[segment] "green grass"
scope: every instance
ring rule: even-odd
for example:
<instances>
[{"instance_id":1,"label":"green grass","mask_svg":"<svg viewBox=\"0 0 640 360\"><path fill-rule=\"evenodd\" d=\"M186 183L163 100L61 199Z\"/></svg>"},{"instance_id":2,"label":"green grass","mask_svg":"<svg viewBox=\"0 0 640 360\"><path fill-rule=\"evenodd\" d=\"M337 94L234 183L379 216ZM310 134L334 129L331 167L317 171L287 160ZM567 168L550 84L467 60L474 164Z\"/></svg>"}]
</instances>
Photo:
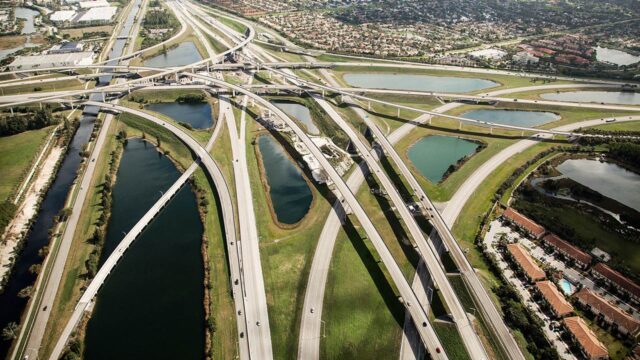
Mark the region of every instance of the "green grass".
<instances>
[{"instance_id":1,"label":"green grass","mask_svg":"<svg viewBox=\"0 0 640 360\"><path fill-rule=\"evenodd\" d=\"M610 123L602 125L596 126L593 128L600 129L610 131L640 131L640 121L631 121L627 122L615 123Z\"/></svg>"},{"instance_id":2,"label":"green grass","mask_svg":"<svg viewBox=\"0 0 640 360\"><path fill-rule=\"evenodd\" d=\"M362 232L352 225L340 230L335 246L326 286L323 314L325 338L321 339L321 359L392 359L398 356L404 318L404 309L397 299L398 295L390 285L375 254L375 248Z\"/></svg>"},{"instance_id":3,"label":"green grass","mask_svg":"<svg viewBox=\"0 0 640 360\"><path fill-rule=\"evenodd\" d=\"M2 182L0 182L0 202L6 200L20 185L30 168L37 155L54 126L44 128L25 132L10 136L0 137L0 172L2 175Z\"/></svg>"}]
</instances>

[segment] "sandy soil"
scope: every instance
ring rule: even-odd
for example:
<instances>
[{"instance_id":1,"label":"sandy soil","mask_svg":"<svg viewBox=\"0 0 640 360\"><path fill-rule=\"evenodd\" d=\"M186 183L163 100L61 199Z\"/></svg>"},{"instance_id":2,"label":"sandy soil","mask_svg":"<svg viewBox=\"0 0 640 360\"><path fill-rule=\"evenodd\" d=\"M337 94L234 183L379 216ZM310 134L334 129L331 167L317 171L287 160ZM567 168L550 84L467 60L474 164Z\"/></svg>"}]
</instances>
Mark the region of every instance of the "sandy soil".
<instances>
[{"instance_id":1,"label":"sandy soil","mask_svg":"<svg viewBox=\"0 0 640 360\"><path fill-rule=\"evenodd\" d=\"M16 217L11 221L2 237L2 241L0 244L0 280L9 272L9 265L15 248L22 236L22 233L27 229L30 219L36 215L38 210L37 206L41 191L43 191L54 174L55 167L58 161L63 154L63 147L56 146L50 152L45 159L35 179L27 191L24 200L17 210Z\"/></svg>"}]
</instances>

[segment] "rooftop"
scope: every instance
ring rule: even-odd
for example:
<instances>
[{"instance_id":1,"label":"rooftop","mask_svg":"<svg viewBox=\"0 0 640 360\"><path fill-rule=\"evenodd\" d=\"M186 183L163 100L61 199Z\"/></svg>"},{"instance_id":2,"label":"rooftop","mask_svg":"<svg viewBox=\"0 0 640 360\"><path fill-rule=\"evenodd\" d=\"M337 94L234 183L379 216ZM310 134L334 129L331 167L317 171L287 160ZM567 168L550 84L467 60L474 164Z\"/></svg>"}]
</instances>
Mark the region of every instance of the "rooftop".
<instances>
[{"instance_id":1,"label":"rooftop","mask_svg":"<svg viewBox=\"0 0 640 360\"><path fill-rule=\"evenodd\" d=\"M518 243L513 244L508 244L507 246L508 250L529 277L534 280L539 279L545 279L545 273L534 261L525 249Z\"/></svg>"},{"instance_id":2,"label":"rooftop","mask_svg":"<svg viewBox=\"0 0 640 360\"><path fill-rule=\"evenodd\" d=\"M550 305L554 310L558 316L563 316L568 314L573 311L573 307L558 290L554 283L550 281L542 281L535 283L538 289Z\"/></svg>"},{"instance_id":3,"label":"rooftop","mask_svg":"<svg viewBox=\"0 0 640 360\"><path fill-rule=\"evenodd\" d=\"M612 303L595 293L586 288L584 288L574 295L580 301L590 306L598 312L605 315L608 318L614 323L624 328L632 334L637 334L640 330L640 321L628 314Z\"/></svg>"},{"instance_id":4,"label":"rooftop","mask_svg":"<svg viewBox=\"0 0 640 360\"><path fill-rule=\"evenodd\" d=\"M528 230L530 232L536 237L540 236L545 233L545 228L535 222L527 217L521 214L512 208L508 207L503 214L503 216Z\"/></svg>"},{"instance_id":5,"label":"rooftop","mask_svg":"<svg viewBox=\"0 0 640 360\"><path fill-rule=\"evenodd\" d=\"M564 323L567 328L573 335L587 355L591 358L599 358L608 356L607 348L597 339L596 335L592 332L584 321L584 320L577 316L564 319Z\"/></svg>"},{"instance_id":6,"label":"rooftop","mask_svg":"<svg viewBox=\"0 0 640 360\"><path fill-rule=\"evenodd\" d=\"M116 12L117 8L112 6L105 7L97 7L91 8L77 20L80 22L98 21L102 20L107 21L112 19Z\"/></svg>"},{"instance_id":7,"label":"rooftop","mask_svg":"<svg viewBox=\"0 0 640 360\"><path fill-rule=\"evenodd\" d=\"M546 242L559 249L565 252L569 256L578 261L585 264L589 264L592 259L591 255L583 251L554 234L548 234L543 238Z\"/></svg>"},{"instance_id":8,"label":"rooftop","mask_svg":"<svg viewBox=\"0 0 640 360\"><path fill-rule=\"evenodd\" d=\"M640 297L640 287L634 282L608 266L603 263L598 263L592 268L606 278L615 283L626 290L630 293L637 297Z\"/></svg>"}]
</instances>

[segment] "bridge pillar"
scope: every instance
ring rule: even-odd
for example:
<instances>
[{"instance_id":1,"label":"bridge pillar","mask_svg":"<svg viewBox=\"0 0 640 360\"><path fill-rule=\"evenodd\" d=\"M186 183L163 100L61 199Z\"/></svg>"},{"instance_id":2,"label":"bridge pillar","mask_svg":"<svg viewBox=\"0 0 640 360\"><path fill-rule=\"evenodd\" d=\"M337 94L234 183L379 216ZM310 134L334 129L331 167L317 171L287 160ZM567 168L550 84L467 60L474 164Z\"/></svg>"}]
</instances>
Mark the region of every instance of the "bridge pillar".
<instances>
[{"instance_id":1,"label":"bridge pillar","mask_svg":"<svg viewBox=\"0 0 640 360\"><path fill-rule=\"evenodd\" d=\"M178 73L176 72L175 71L174 75L176 83L179 81Z\"/></svg>"},{"instance_id":2,"label":"bridge pillar","mask_svg":"<svg viewBox=\"0 0 640 360\"><path fill-rule=\"evenodd\" d=\"M252 97L251 99L251 106L254 107L255 105L255 101Z\"/></svg>"},{"instance_id":3,"label":"bridge pillar","mask_svg":"<svg viewBox=\"0 0 640 360\"><path fill-rule=\"evenodd\" d=\"M524 137L524 130L522 130L521 135L521 137Z\"/></svg>"},{"instance_id":4,"label":"bridge pillar","mask_svg":"<svg viewBox=\"0 0 640 360\"><path fill-rule=\"evenodd\" d=\"M400 108L397 108L397 118L400 118Z\"/></svg>"},{"instance_id":5,"label":"bridge pillar","mask_svg":"<svg viewBox=\"0 0 640 360\"><path fill-rule=\"evenodd\" d=\"M490 134L493 134L493 127L490 127Z\"/></svg>"},{"instance_id":6,"label":"bridge pillar","mask_svg":"<svg viewBox=\"0 0 640 360\"><path fill-rule=\"evenodd\" d=\"M368 101L368 111L372 110L371 109L371 103L372 102Z\"/></svg>"},{"instance_id":7,"label":"bridge pillar","mask_svg":"<svg viewBox=\"0 0 640 360\"><path fill-rule=\"evenodd\" d=\"M11 115L14 115L12 106L10 109Z\"/></svg>"},{"instance_id":8,"label":"bridge pillar","mask_svg":"<svg viewBox=\"0 0 640 360\"><path fill-rule=\"evenodd\" d=\"M459 129L457 130L462 130L462 121L459 121Z\"/></svg>"},{"instance_id":9,"label":"bridge pillar","mask_svg":"<svg viewBox=\"0 0 640 360\"><path fill-rule=\"evenodd\" d=\"M326 91L322 90L322 98L326 97L325 96L325 92Z\"/></svg>"}]
</instances>

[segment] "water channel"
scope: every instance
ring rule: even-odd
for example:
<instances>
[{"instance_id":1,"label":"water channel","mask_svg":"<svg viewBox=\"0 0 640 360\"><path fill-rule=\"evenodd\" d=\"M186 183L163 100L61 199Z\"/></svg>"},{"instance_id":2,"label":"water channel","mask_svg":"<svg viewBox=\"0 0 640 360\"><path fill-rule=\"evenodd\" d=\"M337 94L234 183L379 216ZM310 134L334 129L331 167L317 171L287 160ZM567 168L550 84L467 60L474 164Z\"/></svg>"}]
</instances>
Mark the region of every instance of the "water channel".
<instances>
[{"instance_id":1,"label":"water channel","mask_svg":"<svg viewBox=\"0 0 640 360\"><path fill-rule=\"evenodd\" d=\"M631 65L640 62L640 56L633 55L626 52L614 49L605 48L601 47L595 47L596 53L596 59L601 62L605 62L620 66Z\"/></svg>"},{"instance_id":2,"label":"water channel","mask_svg":"<svg viewBox=\"0 0 640 360\"><path fill-rule=\"evenodd\" d=\"M627 170L616 164L586 159L569 159L558 166L557 170L569 178L585 186L636 210L640 211L640 175Z\"/></svg>"},{"instance_id":3,"label":"water channel","mask_svg":"<svg viewBox=\"0 0 640 360\"><path fill-rule=\"evenodd\" d=\"M348 73L344 75L344 79L349 85L354 87L399 90L426 91L442 92L463 93L476 91L500 85L494 81L477 78L470 78L446 76L439 76L408 74L366 73Z\"/></svg>"},{"instance_id":4,"label":"water channel","mask_svg":"<svg viewBox=\"0 0 640 360\"><path fill-rule=\"evenodd\" d=\"M206 129L211 127L213 123L211 106L208 102L194 103L165 102L167 103L154 103L146 106L147 109L158 112L171 118L178 122L182 122L190 124L193 128L200 129Z\"/></svg>"},{"instance_id":5,"label":"water channel","mask_svg":"<svg viewBox=\"0 0 640 360\"><path fill-rule=\"evenodd\" d=\"M284 224L294 224L301 220L308 212L313 198L310 188L305 180L301 171L291 159L287 156L286 152L278 142L272 137L268 135L263 135L258 138L258 143L266 177L269 187L269 195L278 221Z\"/></svg>"},{"instance_id":6,"label":"water channel","mask_svg":"<svg viewBox=\"0 0 640 360\"><path fill-rule=\"evenodd\" d=\"M310 112L308 108L298 103L290 101L273 101L272 103L288 115L293 117L303 123L306 128L307 132L312 135L318 135L320 132L313 120L311 116Z\"/></svg>"},{"instance_id":7,"label":"water channel","mask_svg":"<svg viewBox=\"0 0 640 360\"><path fill-rule=\"evenodd\" d=\"M475 142L456 137L437 135L430 135L419 140L410 147L408 151L408 155L409 159L422 175L428 179L431 183L438 183L443 177L448 168L462 158L474 154L479 145Z\"/></svg>"},{"instance_id":8,"label":"water channel","mask_svg":"<svg viewBox=\"0 0 640 360\"><path fill-rule=\"evenodd\" d=\"M499 109L479 109L466 112L461 116L468 118L483 121L509 125L532 127L537 126L558 120L561 117L552 112L530 111Z\"/></svg>"},{"instance_id":9,"label":"water channel","mask_svg":"<svg viewBox=\"0 0 640 360\"><path fill-rule=\"evenodd\" d=\"M23 249L18 258L10 275L4 291L0 296L0 329L4 328L11 322L20 323L22 314L27 304L28 299L19 297L18 293L23 289L34 284L37 277L28 270L32 265L41 263L42 259L38 254L40 249L49 244L48 230L52 228L54 218L64 206L67 195L76 176L81 160L79 153L90 138L96 117L88 113L95 113L95 109L85 108L85 114L81 118L78 128L71 141L67 152L52 183L42 201L37 215L25 240ZM130 31L140 6L141 0L135 0L134 6L129 14L119 35L127 35ZM108 58L119 57L122 53L126 40L116 40ZM0 358L5 358L12 342L0 338ZM90 98L100 100L102 96L92 94ZM111 76L103 77L107 84L111 80ZM105 85L101 78L101 85Z\"/></svg>"},{"instance_id":10,"label":"water channel","mask_svg":"<svg viewBox=\"0 0 640 360\"><path fill-rule=\"evenodd\" d=\"M202 359L204 349L203 270L200 248L203 229L197 209L196 198L186 185L131 246L100 290L92 316L87 326L85 359ZM165 191L181 175L171 161L156 150L154 146L140 139L132 139L127 143L113 191L113 213L106 236L102 262L106 259L126 233L160 196L160 191Z\"/></svg>"},{"instance_id":11,"label":"water channel","mask_svg":"<svg viewBox=\"0 0 640 360\"><path fill-rule=\"evenodd\" d=\"M571 91L567 92L545 93L540 95L541 98L546 100L567 101L585 103L597 103L629 105L640 105L640 93L632 92L602 91Z\"/></svg>"},{"instance_id":12,"label":"water channel","mask_svg":"<svg viewBox=\"0 0 640 360\"><path fill-rule=\"evenodd\" d=\"M34 18L40 14L39 12L29 8L17 7L15 9L15 18L25 19L22 30L21 29L21 34L31 34L35 32Z\"/></svg>"},{"instance_id":13,"label":"water channel","mask_svg":"<svg viewBox=\"0 0 640 360\"><path fill-rule=\"evenodd\" d=\"M163 54L158 55L145 60L144 65L151 67L169 67L187 65L202 60L202 58L195 44L189 40L181 43L176 47L168 50Z\"/></svg>"}]
</instances>

